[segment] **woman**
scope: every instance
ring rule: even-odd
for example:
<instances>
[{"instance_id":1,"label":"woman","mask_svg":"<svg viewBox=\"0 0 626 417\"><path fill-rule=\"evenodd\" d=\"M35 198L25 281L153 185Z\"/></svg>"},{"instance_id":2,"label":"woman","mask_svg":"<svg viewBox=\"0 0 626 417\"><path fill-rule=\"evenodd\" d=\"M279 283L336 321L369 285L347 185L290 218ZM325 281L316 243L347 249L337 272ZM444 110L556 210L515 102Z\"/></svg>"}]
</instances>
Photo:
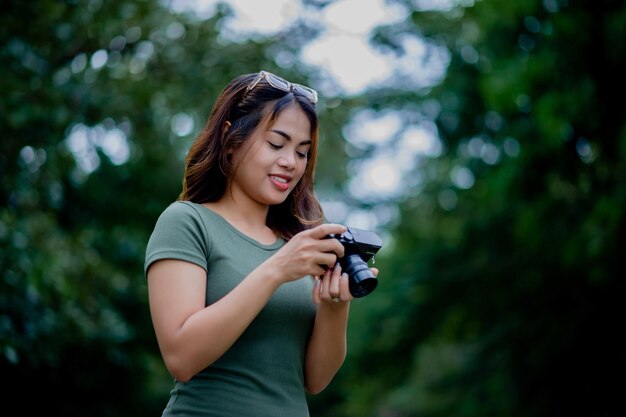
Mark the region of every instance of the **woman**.
<instances>
[{"instance_id":1,"label":"woman","mask_svg":"<svg viewBox=\"0 0 626 417\"><path fill-rule=\"evenodd\" d=\"M346 357L346 333L351 296L347 278L336 261L345 253L338 239L327 239L328 234L341 234L347 229L341 225L324 223L322 210L314 194L313 185L318 138L317 93L309 87L291 83L271 73L262 72L235 77L220 94L205 126L188 153L181 196L159 216L147 246L145 268L148 283L150 310L159 347L166 366L176 381L163 415L170 416L309 416L305 393L317 394L330 383Z\"/></svg>"}]
</instances>

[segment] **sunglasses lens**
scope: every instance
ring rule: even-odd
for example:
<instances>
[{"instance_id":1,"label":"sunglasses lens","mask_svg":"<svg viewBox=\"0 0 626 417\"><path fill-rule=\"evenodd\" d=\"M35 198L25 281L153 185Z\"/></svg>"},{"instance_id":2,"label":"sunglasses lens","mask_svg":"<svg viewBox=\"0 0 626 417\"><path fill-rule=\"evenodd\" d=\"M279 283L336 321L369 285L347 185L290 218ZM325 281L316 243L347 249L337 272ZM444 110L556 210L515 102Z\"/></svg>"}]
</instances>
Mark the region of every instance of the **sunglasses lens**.
<instances>
[{"instance_id":1,"label":"sunglasses lens","mask_svg":"<svg viewBox=\"0 0 626 417\"><path fill-rule=\"evenodd\" d=\"M290 91L290 83L287 81L273 74L268 73L266 77L268 83L274 87L283 91Z\"/></svg>"},{"instance_id":2,"label":"sunglasses lens","mask_svg":"<svg viewBox=\"0 0 626 417\"><path fill-rule=\"evenodd\" d=\"M318 100L318 96L316 91L308 87L298 84L294 84L295 90L301 95L302 95L315 104Z\"/></svg>"}]
</instances>

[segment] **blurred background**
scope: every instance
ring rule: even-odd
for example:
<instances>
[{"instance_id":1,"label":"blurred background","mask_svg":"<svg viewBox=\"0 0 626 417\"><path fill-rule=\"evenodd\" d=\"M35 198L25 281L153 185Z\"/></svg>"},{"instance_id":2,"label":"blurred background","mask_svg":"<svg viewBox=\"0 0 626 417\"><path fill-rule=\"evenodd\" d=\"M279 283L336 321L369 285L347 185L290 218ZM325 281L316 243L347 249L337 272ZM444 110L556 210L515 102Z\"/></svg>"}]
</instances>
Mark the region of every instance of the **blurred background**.
<instances>
[{"instance_id":1,"label":"blurred background","mask_svg":"<svg viewBox=\"0 0 626 417\"><path fill-rule=\"evenodd\" d=\"M3 403L27 412L65 416L159 416L173 384L160 358L149 315L143 264L145 246L159 213L180 194L185 153L207 118L216 95L234 75L265 69L319 90L321 130L316 189L329 220L377 231L386 242L375 261L381 272L377 291L352 303L347 361L329 388L310 399L311 417L530 416L615 416L624 407L623 276L619 262L625 254L626 152L626 4L617 0L334 0L251 1L149 0L4 1L0 21L0 367Z\"/></svg>"}]
</instances>

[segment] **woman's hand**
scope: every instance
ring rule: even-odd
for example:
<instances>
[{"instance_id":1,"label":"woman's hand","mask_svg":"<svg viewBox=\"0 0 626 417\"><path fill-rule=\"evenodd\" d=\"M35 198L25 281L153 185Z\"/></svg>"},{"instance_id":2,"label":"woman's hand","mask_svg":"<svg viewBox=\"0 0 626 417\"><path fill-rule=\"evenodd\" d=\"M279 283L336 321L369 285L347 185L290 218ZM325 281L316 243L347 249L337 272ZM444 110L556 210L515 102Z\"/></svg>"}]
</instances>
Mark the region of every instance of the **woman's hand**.
<instances>
[{"instance_id":1,"label":"woman's hand","mask_svg":"<svg viewBox=\"0 0 626 417\"><path fill-rule=\"evenodd\" d=\"M337 224L324 224L314 228L300 232L290 239L279 251L266 261L283 278L284 282L293 281L307 275L318 276L324 275L328 271L332 271L337 259L344 256L344 245L336 239L328 238L329 234L341 234L348 229L344 226Z\"/></svg>"},{"instance_id":2,"label":"woman's hand","mask_svg":"<svg viewBox=\"0 0 626 417\"><path fill-rule=\"evenodd\" d=\"M331 269L327 269L320 279L316 277L316 284L313 290L313 299L314 303L319 305L322 301L336 303L341 302L350 301L354 298L350 292L349 287L349 278L347 273L342 273L341 267L338 262L331 271ZM375 278L379 272L377 268L370 268Z\"/></svg>"}]
</instances>

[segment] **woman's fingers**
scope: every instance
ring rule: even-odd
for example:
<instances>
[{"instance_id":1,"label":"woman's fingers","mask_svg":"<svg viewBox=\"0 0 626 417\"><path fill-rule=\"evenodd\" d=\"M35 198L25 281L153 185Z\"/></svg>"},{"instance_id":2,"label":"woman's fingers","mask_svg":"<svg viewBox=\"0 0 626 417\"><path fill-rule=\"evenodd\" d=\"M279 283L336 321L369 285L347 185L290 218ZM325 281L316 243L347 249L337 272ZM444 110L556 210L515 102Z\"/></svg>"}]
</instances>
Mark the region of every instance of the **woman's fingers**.
<instances>
[{"instance_id":1,"label":"woman's fingers","mask_svg":"<svg viewBox=\"0 0 626 417\"><path fill-rule=\"evenodd\" d=\"M341 266L338 264L336 264L332 271L331 276L329 280L329 295L332 299L339 298L341 294L340 295L340 290L339 283L341 276Z\"/></svg>"},{"instance_id":2,"label":"woman's fingers","mask_svg":"<svg viewBox=\"0 0 626 417\"><path fill-rule=\"evenodd\" d=\"M327 270L328 269L333 269L334 266L337 262L337 256L333 253L323 253L318 255L316 259L316 263L321 266L325 266Z\"/></svg>"},{"instance_id":3,"label":"woman's fingers","mask_svg":"<svg viewBox=\"0 0 626 417\"><path fill-rule=\"evenodd\" d=\"M343 273L340 278L339 283L340 293L340 297L342 301L350 301L354 298L350 292L349 287L349 278L347 273Z\"/></svg>"},{"instance_id":4,"label":"woman's fingers","mask_svg":"<svg viewBox=\"0 0 626 417\"><path fill-rule=\"evenodd\" d=\"M343 233L348 228L338 224L324 224L299 233L290 240L280 252L280 259L283 264L289 280L296 279L305 275L323 275L326 269L332 269L337 262L338 259L343 257L345 253L345 249L343 245L339 240L332 238L328 238L330 235ZM337 287L333 287L333 292L339 293Z\"/></svg>"},{"instance_id":5,"label":"woman's fingers","mask_svg":"<svg viewBox=\"0 0 626 417\"><path fill-rule=\"evenodd\" d=\"M311 236L316 239L321 239L326 237L329 235L334 234L338 235L343 233L348 229L344 226L339 224L327 223L328 224L323 224L313 228L309 230Z\"/></svg>"},{"instance_id":6,"label":"woman's fingers","mask_svg":"<svg viewBox=\"0 0 626 417\"><path fill-rule=\"evenodd\" d=\"M323 276L319 285L319 297L320 301L323 301L336 303L340 301L349 301L354 299L349 290L349 284L348 275L342 272L340 265L338 264L331 270L327 270Z\"/></svg>"},{"instance_id":7,"label":"woman's fingers","mask_svg":"<svg viewBox=\"0 0 626 417\"><path fill-rule=\"evenodd\" d=\"M322 252L333 253L339 257L343 257L345 252L345 248L344 248L343 244L336 239L323 239L316 242L317 249Z\"/></svg>"},{"instance_id":8,"label":"woman's fingers","mask_svg":"<svg viewBox=\"0 0 626 417\"><path fill-rule=\"evenodd\" d=\"M329 289L330 287L330 280L332 275L332 271L331 269L327 269L321 279L320 294L320 298L327 301L331 298Z\"/></svg>"}]
</instances>

